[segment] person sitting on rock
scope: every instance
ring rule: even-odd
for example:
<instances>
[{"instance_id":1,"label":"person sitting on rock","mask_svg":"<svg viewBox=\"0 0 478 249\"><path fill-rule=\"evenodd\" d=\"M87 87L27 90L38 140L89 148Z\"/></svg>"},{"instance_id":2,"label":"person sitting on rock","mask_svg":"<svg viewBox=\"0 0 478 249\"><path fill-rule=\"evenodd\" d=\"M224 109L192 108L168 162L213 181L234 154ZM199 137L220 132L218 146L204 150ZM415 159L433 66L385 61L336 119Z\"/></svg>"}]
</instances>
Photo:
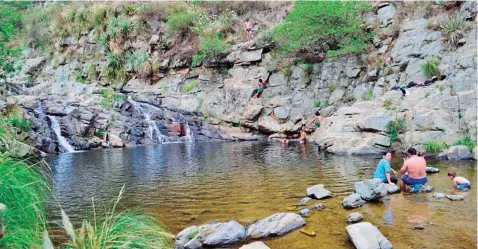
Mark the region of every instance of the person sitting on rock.
<instances>
[{"instance_id":1,"label":"person sitting on rock","mask_svg":"<svg viewBox=\"0 0 478 249\"><path fill-rule=\"evenodd\" d=\"M391 163L392 156L390 152L384 152L382 156L382 158L378 164L374 174L374 178L376 178L380 179L385 183L391 184L393 185L397 184L398 180L393 176L391 176L391 172L397 173L391 168L391 166L390 161Z\"/></svg>"},{"instance_id":2,"label":"person sitting on rock","mask_svg":"<svg viewBox=\"0 0 478 249\"><path fill-rule=\"evenodd\" d=\"M320 127L321 121L322 123L323 118L320 113L320 109L315 113L315 117L312 121L311 124L315 124L317 128Z\"/></svg>"},{"instance_id":3,"label":"person sitting on rock","mask_svg":"<svg viewBox=\"0 0 478 249\"><path fill-rule=\"evenodd\" d=\"M400 171L401 174L403 174L402 179L400 186L402 191L405 192L405 185L413 186L414 189L419 186L424 185L428 182L426 171L426 162L424 158L417 156L417 151L413 148L409 148L407 152L408 157L405 161Z\"/></svg>"},{"instance_id":4,"label":"person sitting on rock","mask_svg":"<svg viewBox=\"0 0 478 249\"><path fill-rule=\"evenodd\" d=\"M260 79L259 79L257 92L255 98L259 98L262 93L266 87L266 83L262 81L264 80Z\"/></svg>"},{"instance_id":5,"label":"person sitting on rock","mask_svg":"<svg viewBox=\"0 0 478 249\"><path fill-rule=\"evenodd\" d=\"M466 191L470 189L471 185L470 181L469 180L465 178L460 176L456 176L456 173L453 171L449 171L448 174L449 178L454 182L454 188L459 189L457 190L462 190Z\"/></svg>"}]
</instances>

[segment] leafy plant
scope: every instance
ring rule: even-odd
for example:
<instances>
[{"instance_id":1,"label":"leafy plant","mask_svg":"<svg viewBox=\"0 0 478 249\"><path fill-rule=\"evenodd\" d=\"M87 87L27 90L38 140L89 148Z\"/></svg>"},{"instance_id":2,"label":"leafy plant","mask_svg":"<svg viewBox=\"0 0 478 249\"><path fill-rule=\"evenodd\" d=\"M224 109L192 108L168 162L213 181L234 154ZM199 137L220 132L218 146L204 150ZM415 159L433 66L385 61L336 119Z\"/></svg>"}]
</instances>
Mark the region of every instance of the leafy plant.
<instances>
[{"instance_id":1,"label":"leafy plant","mask_svg":"<svg viewBox=\"0 0 478 249\"><path fill-rule=\"evenodd\" d=\"M330 86L329 88L328 86L328 91L329 93L333 93L336 89L336 87L334 86Z\"/></svg>"},{"instance_id":2,"label":"leafy plant","mask_svg":"<svg viewBox=\"0 0 478 249\"><path fill-rule=\"evenodd\" d=\"M21 119L17 117L12 117L10 118L6 118L5 121L15 127L18 128L23 131L27 132L31 130L32 128L29 121Z\"/></svg>"},{"instance_id":3,"label":"leafy plant","mask_svg":"<svg viewBox=\"0 0 478 249\"><path fill-rule=\"evenodd\" d=\"M187 84L183 87L183 91L184 93L188 93L196 89L199 85L199 80L195 80Z\"/></svg>"},{"instance_id":4,"label":"leafy plant","mask_svg":"<svg viewBox=\"0 0 478 249\"><path fill-rule=\"evenodd\" d=\"M294 10L288 15L286 21L275 29L275 34L274 39L279 45L279 53L286 54L294 53L299 51L317 53L327 49L328 56L337 56L345 54L366 52L371 42L373 35L366 32L363 27L366 20L360 16L364 12L373 9L368 3L356 1L297 1Z\"/></svg>"},{"instance_id":5,"label":"leafy plant","mask_svg":"<svg viewBox=\"0 0 478 249\"><path fill-rule=\"evenodd\" d=\"M457 47L458 43L458 42L462 37L463 39L464 33L465 22L463 19L460 15L456 15L453 17L449 17L445 20L440 23L440 28L446 39L448 44L452 47Z\"/></svg>"},{"instance_id":6,"label":"leafy plant","mask_svg":"<svg viewBox=\"0 0 478 249\"><path fill-rule=\"evenodd\" d=\"M307 79L307 85L311 83L313 74L313 65L308 63L306 63L301 65L302 69L304 70L305 76Z\"/></svg>"},{"instance_id":7,"label":"leafy plant","mask_svg":"<svg viewBox=\"0 0 478 249\"><path fill-rule=\"evenodd\" d=\"M171 37L175 36L176 35L182 35L186 33L189 29L189 28L193 26L196 15L193 13L189 12L186 10L180 10L180 11L173 13L169 16L167 21L166 24L166 36Z\"/></svg>"},{"instance_id":8,"label":"leafy plant","mask_svg":"<svg viewBox=\"0 0 478 249\"><path fill-rule=\"evenodd\" d=\"M439 77L440 75L439 69L438 68L440 63L438 62L440 61L432 60L427 60L427 62L426 63L422 65L422 70L426 77L431 78L434 76L435 76Z\"/></svg>"},{"instance_id":9,"label":"leafy plant","mask_svg":"<svg viewBox=\"0 0 478 249\"><path fill-rule=\"evenodd\" d=\"M96 135L100 138L104 138L104 137L106 133L106 131L100 129L96 131Z\"/></svg>"},{"instance_id":10,"label":"leafy plant","mask_svg":"<svg viewBox=\"0 0 478 249\"><path fill-rule=\"evenodd\" d=\"M466 146L471 150L476 146L476 142L472 140L470 136L466 136L464 139L460 140L455 144L458 145L464 145Z\"/></svg>"},{"instance_id":11,"label":"leafy plant","mask_svg":"<svg viewBox=\"0 0 478 249\"><path fill-rule=\"evenodd\" d=\"M268 28L260 32L259 34L256 43L257 46L273 45L274 43L274 31L272 28Z\"/></svg>"},{"instance_id":12,"label":"leafy plant","mask_svg":"<svg viewBox=\"0 0 478 249\"><path fill-rule=\"evenodd\" d=\"M372 100L374 93L373 95L373 90L371 87L368 91L365 99L368 101Z\"/></svg>"},{"instance_id":13,"label":"leafy plant","mask_svg":"<svg viewBox=\"0 0 478 249\"><path fill-rule=\"evenodd\" d=\"M148 54L143 52L138 52L129 55L128 60L129 65L131 65L132 69L137 72L143 72L147 70L146 67L146 63L149 58Z\"/></svg>"},{"instance_id":14,"label":"leafy plant","mask_svg":"<svg viewBox=\"0 0 478 249\"><path fill-rule=\"evenodd\" d=\"M431 152L441 152L442 150L447 148L448 146L447 144L443 142L444 143L439 143L435 141L429 141L425 144L426 150L426 151Z\"/></svg>"},{"instance_id":15,"label":"leafy plant","mask_svg":"<svg viewBox=\"0 0 478 249\"><path fill-rule=\"evenodd\" d=\"M321 105L321 101L319 100L315 100L314 103L314 107L320 107Z\"/></svg>"},{"instance_id":16,"label":"leafy plant","mask_svg":"<svg viewBox=\"0 0 478 249\"><path fill-rule=\"evenodd\" d=\"M404 121L400 119L401 120L392 120L387 123L387 130L390 135L390 143L392 143L399 140L398 137L399 133L404 132L405 130L405 126Z\"/></svg>"},{"instance_id":17,"label":"leafy plant","mask_svg":"<svg viewBox=\"0 0 478 249\"><path fill-rule=\"evenodd\" d=\"M284 77L287 81L288 82L290 82L291 77L293 72L292 71L289 67L283 67L281 70Z\"/></svg>"},{"instance_id":18,"label":"leafy plant","mask_svg":"<svg viewBox=\"0 0 478 249\"><path fill-rule=\"evenodd\" d=\"M204 38L204 39L200 45L199 48L198 54L193 56L193 58L192 67L197 66L203 62L204 60L208 60L215 59L219 56L223 54L227 53L230 47L227 43L225 43L219 35L220 34L216 34L216 35L212 37L208 37Z\"/></svg>"}]
</instances>

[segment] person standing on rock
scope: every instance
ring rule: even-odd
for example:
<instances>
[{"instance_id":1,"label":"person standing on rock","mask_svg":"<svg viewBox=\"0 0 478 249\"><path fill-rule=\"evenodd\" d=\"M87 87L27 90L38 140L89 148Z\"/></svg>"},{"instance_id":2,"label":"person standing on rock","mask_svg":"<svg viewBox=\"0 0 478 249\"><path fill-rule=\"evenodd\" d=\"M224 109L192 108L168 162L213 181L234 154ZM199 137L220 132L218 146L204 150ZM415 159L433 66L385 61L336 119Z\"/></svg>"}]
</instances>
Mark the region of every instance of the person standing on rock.
<instances>
[{"instance_id":1,"label":"person standing on rock","mask_svg":"<svg viewBox=\"0 0 478 249\"><path fill-rule=\"evenodd\" d=\"M405 185L425 185L428 181L426 170L426 162L424 158L417 156L417 151L413 148L409 148L407 152L408 156L408 159L406 159L400 171L402 175L402 180L400 185L401 191L405 192Z\"/></svg>"},{"instance_id":2,"label":"person standing on rock","mask_svg":"<svg viewBox=\"0 0 478 249\"><path fill-rule=\"evenodd\" d=\"M247 18L244 24L244 30L246 37L247 40L250 41L251 41L252 37L252 26L253 26L252 22L250 22L248 18Z\"/></svg>"},{"instance_id":3,"label":"person standing on rock","mask_svg":"<svg viewBox=\"0 0 478 249\"><path fill-rule=\"evenodd\" d=\"M393 176L391 176L391 172L397 173L391 168L391 166L390 161L391 163L392 156L390 152L384 152L382 158L378 164L374 174L374 178L376 178L380 179L385 183L391 184L393 185L397 184L398 180Z\"/></svg>"}]
</instances>

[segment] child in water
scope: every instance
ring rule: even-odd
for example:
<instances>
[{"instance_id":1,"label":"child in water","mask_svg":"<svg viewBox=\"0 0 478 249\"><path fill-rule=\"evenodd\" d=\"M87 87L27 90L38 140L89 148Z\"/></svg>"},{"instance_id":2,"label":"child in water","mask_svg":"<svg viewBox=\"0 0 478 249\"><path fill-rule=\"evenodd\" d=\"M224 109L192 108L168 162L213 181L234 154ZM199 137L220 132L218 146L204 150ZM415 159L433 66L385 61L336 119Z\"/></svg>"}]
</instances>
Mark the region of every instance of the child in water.
<instances>
[{"instance_id":1,"label":"child in water","mask_svg":"<svg viewBox=\"0 0 478 249\"><path fill-rule=\"evenodd\" d=\"M460 176L456 176L456 173L452 171L449 171L448 174L449 178L454 182L454 187L459 190L469 190L471 186L471 184L469 180L465 178Z\"/></svg>"}]
</instances>

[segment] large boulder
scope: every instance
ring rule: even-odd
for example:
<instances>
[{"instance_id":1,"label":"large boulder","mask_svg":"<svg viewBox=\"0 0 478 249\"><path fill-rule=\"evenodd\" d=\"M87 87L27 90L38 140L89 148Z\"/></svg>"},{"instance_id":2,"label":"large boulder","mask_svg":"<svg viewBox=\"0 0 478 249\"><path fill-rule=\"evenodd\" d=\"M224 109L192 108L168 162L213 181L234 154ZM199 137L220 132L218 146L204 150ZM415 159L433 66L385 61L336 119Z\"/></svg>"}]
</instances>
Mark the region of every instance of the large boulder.
<instances>
[{"instance_id":1,"label":"large boulder","mask_svg":"<svg viewBox=\"0 0 478 249\"><path fill-rule=\"evenodd\" d=\"M236 221L230 221L226 223L212 223L204 225L198 227L194 226L187 228L182 231L176 236L175 245L175 249L183 249L202 248L202 246L210 247L219 246L236 243L240 241L245 238L246 232L245 228Z\"/></svg>"},{"instance_id":2,"label":"large boulder","mask_svg":"<svg viewBox=\"0 0 478 249\"><path fill-rule=\"evenodd\" d=\"M305 221L300 215L292 213L277 213L264 219L258 221L248 227L247 232L247 237L256 238L264 238L268 237L281 236L286 234L296 229L305 225Z\"/></svg>"},{"instance_id":3,"label":"large boulder","mask_svg":"<svg viewBox=\"0 0 478 249\"><path fill-rule=\"evenodd\" d=\"M392 244L382 234L377 227L368 222L363 222L351 225L346 227L346 231L349 239L354 245L356 249L393 249Z\"/></svg>"},{"instance_id":4,"label":"large boulder","mask_svg":"<svg viewBox=\"0 0 478 249\"><path fill-rule=\"evenodd\" d=\"M121 138L118 137L118 136L111 133L108 133L107 135L107 139L111 146L114 147L124 147L125 145Z\"/></svg>"},{"instance_id":5,"label":"large boulder","mask_svg":"<svg viewBox=\"0 0 478 249\"><path fill-rule=\"evenodd\" d=\"M458 160L471 159L474 157L473 156L468 147L463 145L457 145L451 147L445 152L441 154L446 156L448 160Z\"/></svg>"},{"instance_id":6,"label":"large boulder","mask_svg":"<svg viewBox=\"0 0 478 249\"><path fill-rule=\"evenodd\" d=\"M323 184L320 184L307 188L307 196L313 198L318 199L322 199L327 198L332 196L332 193L326 189L325 189Z\"/></svg>"},{"instance_id":7,"label":"large boulder","mask_svg":"<svg viewBox=\"0 0 478 249\"><path fill-rule=\"evenodd\" d=\"M246 245L244 245L238 249L270 249L269 247L262 242L261 241L257 241Z\"/></svg>"},{"instance_id":8,"label":"large boulder","mask_svg":"<svg viewBox=\"0 0 478 249\"><path fill-rule=\"evenodd\" d=\"M385 184L384 182L384 186L386 189L388 194L391 194L400 193L401 191L399 186L390 184Z\"/></svg>"},{"instance_id":9,"label":"large boulder","mask_svg":"<svg viewBox=\"0 0 478 249\"><path fill-rule=\"evenodd\" d=\"M352 194L345 198L344 199L342 203L342 206L346 209L352 209L361 207L366 203L365 201L361 199L361 196L355 193L352 193Z\"/></svg>"},{"instance_id":10,"label":"large boulder","mask_svg":"<svg viewBox=\"0 0 478 249\"><path fill-rule=\"evenodd\" d=\"M363 200L368 201L372 201L377 200L382 197L386 195L388 190L387 189L381 179L372 179L370 180L366 180L354 183L354 187L355 193L357 193Z\"/></svg>"}]
</instances>

